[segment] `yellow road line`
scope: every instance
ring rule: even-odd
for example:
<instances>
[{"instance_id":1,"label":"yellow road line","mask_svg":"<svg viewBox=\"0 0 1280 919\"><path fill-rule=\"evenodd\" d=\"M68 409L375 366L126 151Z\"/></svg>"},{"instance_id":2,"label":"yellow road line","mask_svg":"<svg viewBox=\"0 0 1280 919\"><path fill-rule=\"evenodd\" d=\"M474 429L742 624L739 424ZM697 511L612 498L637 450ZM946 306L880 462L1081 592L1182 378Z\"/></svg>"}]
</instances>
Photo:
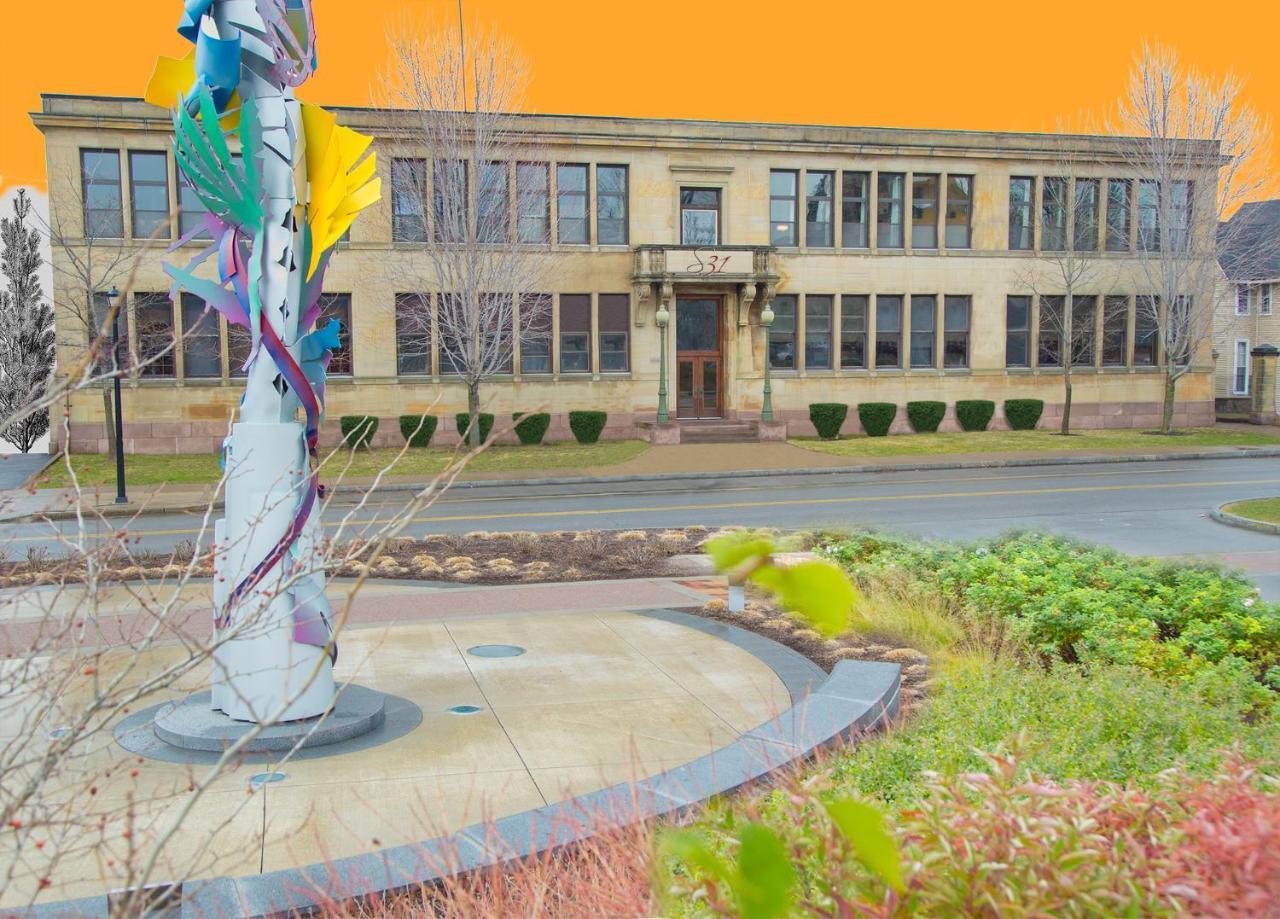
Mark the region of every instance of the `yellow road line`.
<instances>
[{"instance_id":1,"label":"yellow road line","mask_svg":"<svg viewBox=\"0 0 1280 919\"><path fill-rule=\"evenodd\" d=\"M1280 479L1255 479L1168 483L1133 483L1056 487L852 496L820 498L722 502L569 510L532 511L505 513L422 516L413 518L410 523L562 518L577 516L598 516L700 510L748 509L766 507L793 507L945 499L981 498L1102 492L1224 487L1228 486L1278 484ZM169 529L165 530L136 530L131 535L144 537L192 535L198 533L199 529ZM331 529L344 525L350 528L389 522L376 518L370 520L350 521L327 521L323 524ZM53 537L15 537L13 541L49 541ZM113 538L113 534L91 534L88 538L100 539Z\"/></svg>"}]
</instances>

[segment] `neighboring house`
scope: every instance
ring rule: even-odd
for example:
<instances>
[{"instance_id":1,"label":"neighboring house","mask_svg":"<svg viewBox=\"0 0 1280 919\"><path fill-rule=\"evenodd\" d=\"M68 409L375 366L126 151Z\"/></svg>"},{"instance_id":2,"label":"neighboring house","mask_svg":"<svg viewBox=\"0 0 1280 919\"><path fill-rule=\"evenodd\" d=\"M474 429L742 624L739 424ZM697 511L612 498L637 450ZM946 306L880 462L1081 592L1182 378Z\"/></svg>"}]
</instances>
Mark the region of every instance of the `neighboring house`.
<instances>
[{"instance_id":1,"label":"neighboring house","mask_svg":"<svg viewBox=\"0 0 1280 919\"><path fill-rule=\"evenodd\" d=\"M1280 346L1280 244L1280 199L1245 203L1222 228L1224 243L1219 254L1220 288L1216 306L1214 346L1216 355L1215 393L1219 414L1227 416L1247 413L1252 371L1251 351L1261 344Z\"/></svg>"},{"instance_id":2,"label":"neighboring house","mask_svg":"<svg viewBox=\"0 0 1280 919\"><path fill-rule=\"evenodd\" d=\"M607 409L607 437L638 436L655 417L659 384L659 306L671 313L667 358L671 416L682 424L760 419L765 361L771 362L774 414L796 434L811 433L809 403L931 400L1039 398L1047 403L1042 425L1054 426L1063 396L1062 350L1043 311L1060 308L1061 296L1038 297L1026 287L1027 267L1066 244L1097 257L1107 280L1078 294L1075 314L1089 333L1076 347L1074 424L1083 427L1148 427L1158 424L1164 388L1155 330L1138 298L1150 296L1140 248L1154 211L1118 140L1108 137L536 115L519 117L545 154L542 161L508 164L508 206L516 244L548 247L559 259L546 289L512 292L551 304L549 322L514 355L510 372L488 382L481 393L498 417L538 408L554 415L549 439L566 439L570 409ZM201 319L204 303L189 293L170 303L163 259L182 263L204 243L193 242L168 255L147 237L172 241L199 224L199 202L174 171L169 115L137 99L45 95L33 121L44 134L53 220L114 250L141 254L122 330L137 354L158 354L178 335L182 344L126 384L124 428L131 449L159 452L214 451L240 398L247 340L237 327ZM422 259L428 220L390 193L392 173L423 161L394 158L380 142L396 129L396 112L342 107L339 120L375 137L384 194L339 244L326 276L325 314L343 322L341 346L329 366L327 442L335 442L338 416L352 413L380 415L379 445L398 440L397 414L431 410L444 418L437 440L453 440L452 412L466 409L465 390L431 339L396 319L419 298L397 285L394 262ZM1206 424L1214 420L1212 361L1208 347L1178 386L1177 425ZM70 398L70 450L104 451L101 394L96 389ZM75 330L66 311L76 291L55 287L62 366L69 366ZM1063 155L1074 160L1077 208L1069 215L1045 189L1064 190ZM765 302L777 318L767 331L759 322ZM1211 309L1212 290L1192 299ZM537 204L515 215L516 199ZM903 409L894 430L907 429Z\"/></svg>"}]
</instances>

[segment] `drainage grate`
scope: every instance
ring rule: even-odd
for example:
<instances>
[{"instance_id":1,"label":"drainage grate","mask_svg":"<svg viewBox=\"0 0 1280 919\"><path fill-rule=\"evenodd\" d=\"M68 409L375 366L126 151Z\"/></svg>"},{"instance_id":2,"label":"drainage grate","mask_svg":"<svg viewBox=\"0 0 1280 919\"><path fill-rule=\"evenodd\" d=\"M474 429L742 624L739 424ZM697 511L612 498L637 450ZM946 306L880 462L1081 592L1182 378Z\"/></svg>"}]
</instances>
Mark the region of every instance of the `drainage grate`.
<instances>
[{"instance_id":1,"label":"drainage grate","mask_svg":"<svg viewBox=\"0 0 1280 919\"><path fill-rule=\"evenodd\" d=\"M251 787L256 788L269 783L276 783L284 781L287 777L286 773L278 772L267 772L254 775L249 779Z\"/></svg>"},{"instance_id":2,"label":"drainage grate","mask_svg":"<svg viewBox=\"0 0 1280 919\"><path fill-rule=\"evenodd\" d=\"M520 656L527 652L520 646L500 644L492 644L490 645L479 645L469 648L467 652L473 656L484 658L504 658Z\"/></svg>"},{"instance_id":3,"label":"drainage grate","mask_svg":"<svg viewBox=\"0 0 1280 919\"><path fill-rule=\"evenodd\" d=\"M448 712L460 715L467 715L475 713L481 710L480 706L462 704L448 708Z\"/></svg>"}]
</instances>

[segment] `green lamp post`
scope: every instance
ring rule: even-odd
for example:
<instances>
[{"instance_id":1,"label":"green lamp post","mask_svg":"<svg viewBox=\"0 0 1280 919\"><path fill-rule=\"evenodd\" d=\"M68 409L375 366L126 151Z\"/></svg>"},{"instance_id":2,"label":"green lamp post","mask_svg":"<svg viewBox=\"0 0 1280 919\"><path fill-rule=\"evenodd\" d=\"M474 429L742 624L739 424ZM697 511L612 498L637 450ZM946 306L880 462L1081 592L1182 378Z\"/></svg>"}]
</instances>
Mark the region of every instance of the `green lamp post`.
<instances>
[{"instance_id":1,"label":"green lamp post","mask_svg":"<svg viewBox=\"0 0 1280 919\"><path fill-rule=\"evenodd\" d=\"M760 323L765 331L764 370L764 382L761 421L766 422L773 422L771 375L771 360L769 350L769 330L775 318L771 303L766 301L760 316Z\"/></svg>"},{"instance_id":2,"label":"green lamp post","mask_svg":"<svg viewBox=\"0 0 1280 919\"><path fill-rule=\"evenodd\" d=\"M660 330L660 368L658 397L657 424L669 424L669 419L667 399L667 330L670 319L670 313L664 300L655 315L655 320Z\"/></svg>"}]
</instances>

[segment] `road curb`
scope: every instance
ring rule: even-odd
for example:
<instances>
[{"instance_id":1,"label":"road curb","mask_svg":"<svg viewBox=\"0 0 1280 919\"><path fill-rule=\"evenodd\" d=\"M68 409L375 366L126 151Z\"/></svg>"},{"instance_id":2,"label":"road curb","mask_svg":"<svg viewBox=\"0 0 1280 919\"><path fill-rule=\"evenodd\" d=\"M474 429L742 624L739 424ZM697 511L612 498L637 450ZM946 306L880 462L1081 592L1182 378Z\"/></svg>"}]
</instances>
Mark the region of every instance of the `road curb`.
<instances>
[{"instance_id":1,"label":"road curb","mask_svg":"<svg viewBox=\"0 0 1280 919\"><path fill-rule=\"evenodd\" d=\"M1255 520L1227 512L1225 509L1228 505L1242 503L1239 499L1216 506L1210 513L1211 519L1225 525L1272 535L1280 535L1280 525Z\"/></svg>"},{"instance_id":2,"label":"road curb","mask_svg":"<svg viewBox=\"0 0 1280 919\"><path fill-rule=\"evenodd\" d=\"M1031 457L1007 459L869 464L837 466L640 474L607 476L576 476L491 480L455 481L448 490L459 491L554 485L619 485L651 482L712 481L726 479L792 476L830 476L903 472L1097 465L1132 463L1261 458L1280 458L1280 448L1266 447L1228 449L1170 454L1149 454ZM107 505L90 510L105 517L132 516L140 514L203 512L208 506L202 502L177 505L127 506ZM68 509L12 518L9 522L74 519L76 513ZM426 487L420 483L384 483L378 487L379 494L416 493ZM327 489L335 496L364 497L366 486L338 485ZM214 509L221 509L222 501L213 504Z\"/></svg>"}]
</instances>

